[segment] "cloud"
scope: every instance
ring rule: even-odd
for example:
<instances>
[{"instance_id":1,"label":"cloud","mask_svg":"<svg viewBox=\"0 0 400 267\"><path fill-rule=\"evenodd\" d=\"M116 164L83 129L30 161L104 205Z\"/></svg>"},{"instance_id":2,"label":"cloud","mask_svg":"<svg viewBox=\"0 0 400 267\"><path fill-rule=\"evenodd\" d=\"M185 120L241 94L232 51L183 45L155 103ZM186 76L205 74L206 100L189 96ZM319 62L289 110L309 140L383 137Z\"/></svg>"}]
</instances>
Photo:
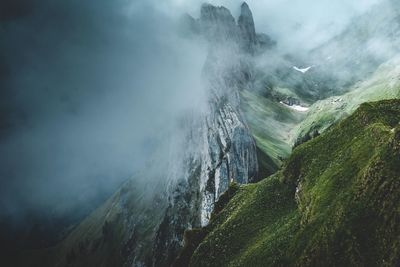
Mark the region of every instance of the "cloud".
<instances>
[{"instance_id":1,"label":"cloud","mask_svg":"<svg viewBox=\"0 0 400 267\"><path fill-rule=\"evenodd\" d=\"M202 46L178 36L175 31L175 20L143 1L136 7L125 1L73 1L32 1L28 13L5 20L1 24L3 38L0 42L3 76L0 97L1 110L0 173L0 210L2 214L24 213L32 209L54 208L62 204L86 203L97 198L99 192L110 194L120 183L142 167L153 151L157 149L160 132L172 131L171 127L178 116L187 109L193 109L196 104L201 105L204 98L200 79L201 69L206 56Z\"/></svg>"}]
</instances>

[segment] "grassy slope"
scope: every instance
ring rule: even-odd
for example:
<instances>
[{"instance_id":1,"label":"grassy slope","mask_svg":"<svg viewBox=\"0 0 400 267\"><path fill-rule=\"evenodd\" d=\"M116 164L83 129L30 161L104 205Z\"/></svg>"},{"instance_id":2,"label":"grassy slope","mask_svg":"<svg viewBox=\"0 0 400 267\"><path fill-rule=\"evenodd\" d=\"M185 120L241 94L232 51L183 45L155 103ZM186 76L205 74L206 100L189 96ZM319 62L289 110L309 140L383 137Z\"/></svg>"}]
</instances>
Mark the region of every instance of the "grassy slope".
<instances>
[{"instance_id":1,"label":"grassy slope","mask_svg":"<svg viewBox=\"0 0 400 267\"><path fill-rule=\"evenodd\" d=\"M287 157L291 154L290 135L291 130L300 122L304 115L303 114L292 110L275 101L262 96L254 92L243 90L241 93L241 107L259 149L262 155L259 156L259 160L262 167L267 170L267 175L276 172L282 163L282 159Z\"/></svg>"},{"instance_id":2,"label":"grassy slope","mask_svg":"<svg viewBox=\"0 0 400 267\"><path fill-rule=\"evenodd\" d=\"M400 58L396 58L386 63L381 65L371 78L363 82L360 82L349 89L349 92L341 96L331 97L325 100L319 101L312 105L305 120L295 128L293 136L296 140L292 140L292 144L301 141L308 134L314 131L323 132L336 122L352 113L361 104L365 102L384 100L387 99L400 98L400 82L399 78L400 72Z\"/></svg>"},{"instance_id":3,"label":"grassy slope","mask_svg":"<svg viewBox=\"0 0 400 267\"><path fill-rule=\"evenodd\" d=\"M389 100L362 105L354 114L322 135L298 147L280 172L257 184L242 186L222 211L201 231L206 237L197 248L191 260L191 266L394 266L400 263L400 215L400 127L400 100Z\"/></svg>"}]
</instances>

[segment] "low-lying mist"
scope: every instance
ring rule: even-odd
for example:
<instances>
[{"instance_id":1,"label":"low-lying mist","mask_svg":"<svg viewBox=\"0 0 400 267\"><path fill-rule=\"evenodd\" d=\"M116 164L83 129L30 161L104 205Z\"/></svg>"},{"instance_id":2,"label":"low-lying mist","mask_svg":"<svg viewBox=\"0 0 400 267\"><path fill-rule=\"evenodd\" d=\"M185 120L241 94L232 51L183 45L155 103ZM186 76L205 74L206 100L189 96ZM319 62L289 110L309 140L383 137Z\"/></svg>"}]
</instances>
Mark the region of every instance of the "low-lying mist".
<instances>
[{"instance_id":1,"label":"low-lying mist","mask_svg":"<svg viewBox=\"0 0 400 267\"><path fill-rule=\"evenodd\" d=\"M175 119L188 109L201 108L204 97L200 79L205 53L201 43L181 38L175 29L175 20L145 2L110 1L19 1L20 7L10 1L9 8L15 12L14 16L2 17L1 24L2 38L0 42L2 63L1 97L0 190L0 215L18 216L36 210L55 210L62 213L85 207L114 191L122 181L130 177L143 166L155 150L160 151L160 142L163 134L172 133Z\"/></svg>"}]
</instances>

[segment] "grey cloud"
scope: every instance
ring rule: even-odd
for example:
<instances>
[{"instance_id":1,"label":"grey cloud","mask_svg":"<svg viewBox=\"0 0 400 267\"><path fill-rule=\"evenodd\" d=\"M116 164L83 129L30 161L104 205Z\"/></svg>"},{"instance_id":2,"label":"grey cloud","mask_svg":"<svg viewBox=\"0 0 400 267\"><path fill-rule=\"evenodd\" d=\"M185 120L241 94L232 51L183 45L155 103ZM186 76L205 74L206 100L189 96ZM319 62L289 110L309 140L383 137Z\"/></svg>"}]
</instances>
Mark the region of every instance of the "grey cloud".
<instances>
[{"instance_id":1,"label":"grey cloud","mask_svg":"<svg viewBox=\"0 0 400 267\"><path fill-rule=\"evenodd\" d=\"M134 8L126 1L32 1L29 14L2 21L1 28L3 37L0 42L3 76L0 97L1 110L0 173L1 184L0 210L3 215L25 212L30 209L52 208L67 204L84 203L96 198L99 192L110 194L115 187L142 167L156 148L160 132L169 132L175 119L183 110L191 108L197 102L201 104L202 94L200 75L205 53L200 46L175 34L175 21L145 2Z\"/></svg>"}]
</instances>

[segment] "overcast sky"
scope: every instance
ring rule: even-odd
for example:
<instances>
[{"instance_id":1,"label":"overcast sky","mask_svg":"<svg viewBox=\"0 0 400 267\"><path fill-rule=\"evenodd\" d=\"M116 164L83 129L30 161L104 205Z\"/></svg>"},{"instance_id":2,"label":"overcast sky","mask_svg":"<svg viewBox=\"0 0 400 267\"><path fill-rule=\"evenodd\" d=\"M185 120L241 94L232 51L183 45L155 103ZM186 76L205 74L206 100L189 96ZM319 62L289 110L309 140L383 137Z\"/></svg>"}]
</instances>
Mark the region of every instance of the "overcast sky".
<instances>
[{"instance_id":1,"label":"overcast sky","mask_svg":"<svg viewBox=\"0 0 400 267\"><path fill-rule=\"evenodd\" d=\"M20 214L32 208L55 207L62 203L68 206L70 200L81 201L95 199L99 192L108 192L141 167L155 148L154 137L170 127L181 113L204 102L204 93L201 86L200 75L206 52L201 42L184 39L177 35L174 26L180 15L186 12L198 17L201 1L168 0L164 1L154 0L67 0L1 0L0 5L0 168L0 214ZM271 34L284 47L292 50L310 48L325 41L341 30L353 16L361 13L378 0L349 1L309 0L250 0L249 4L254 14L257 31ZM214 4L227 6L237 16L241 1L209 1Z\"/></svg>"}]
</instances>

